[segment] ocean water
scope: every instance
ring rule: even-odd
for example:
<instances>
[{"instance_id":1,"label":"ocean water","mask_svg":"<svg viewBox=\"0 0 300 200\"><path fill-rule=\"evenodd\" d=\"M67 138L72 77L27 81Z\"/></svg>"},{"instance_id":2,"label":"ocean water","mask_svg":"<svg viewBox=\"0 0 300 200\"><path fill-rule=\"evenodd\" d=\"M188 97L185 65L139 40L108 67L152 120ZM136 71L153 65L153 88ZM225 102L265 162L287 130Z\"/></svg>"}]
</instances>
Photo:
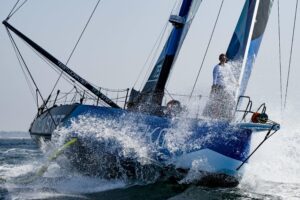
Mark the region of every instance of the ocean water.
<instances>
[{"instance_id":1,"label":"ocean water","mask_svg":"<svg viewBox=\"0 0 300 200\"><path fill-rule=\"evenodd\" d=\"M287 124L275 135L263 145L251 159L247 165L245 174L239 186L235 188L209 188L192 185L185 185L169 183L155 183L144 185L133 184L129 185L123 181L119 180L106 180L94 177L88 177L72 170L68 166L62 167L55 161L49 163L47 171L41 176L35 177L34 175L39 168L46 164L49 156L49 152L53 152L53 146L45 145L40 149L31 139L28 133L24 132L0 132L0 199L144 199L170 199L174 200L197 199L300 199L300 136L300 126L296 124ZM257 134L253 136L252 149L263 139L264 134ZM129 140L125 140L124 144L129 144L127 148L134 148L141 149L141 154L145 153L138 143L133 143ZM100 127L94 127L89 124L90 130ZM108 136L111 134L107 131Z\"/></svg>"}]
</instances>

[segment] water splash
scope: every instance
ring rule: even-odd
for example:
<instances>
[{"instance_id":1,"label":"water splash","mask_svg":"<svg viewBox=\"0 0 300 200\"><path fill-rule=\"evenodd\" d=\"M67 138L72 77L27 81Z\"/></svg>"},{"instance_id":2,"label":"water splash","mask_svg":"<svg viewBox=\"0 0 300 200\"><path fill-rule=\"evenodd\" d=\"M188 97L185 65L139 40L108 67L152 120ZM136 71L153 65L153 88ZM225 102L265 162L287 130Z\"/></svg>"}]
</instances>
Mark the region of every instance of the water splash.
<instances>
[{"instance_id":1,"label":"water splash","mask_svg":"<svg viewBox=\"0 0 300 200\"><path fill-rule=\"evenodd\" d=\"M81 155L73 153L71 160L76 169L83 173L109 179L120 179L126 181L132 181L133 179L144 182L155 182L160 176L161 165L153 159L153 155L155 152L152 143L149 143L149 137L145 137L150 130L142 125L137 126L133 124L131 119L129 117L121 122L114 119L108 119L104 120L94 116L85 115L72 120L70 126L59 129L54 134L53 141L57 144L61 145L66 141L66 137L70 136L78 138L79 144L77 145L79 149L72 149L76 152L86 152Z\"/></svg>"},{"instance_id":2,"label":"water splash","mask_svg":"<svg viewBox=\"0 0 300 200\"><path fill-rule=\"evenodd\" d=\"M300 139L299 135L300 133L300 127L298 123L297 113L292 109L286 112L284 120L281 124L281 130L261 147L249 162L247 166L245 175L239 187L250 191L254 191L261 194L268 194L272 195L277 194L279 198L298 199L300 198L300 177L299 173L300 169L300 145L299 147ZM264 135L260 133L253 135L252 148L254 148L263 139ZM271 113L276 116L274 118L279 120L283 118L280 113L275 110Z\"/></svg>"},{"instance_id":3,"label":"water splash","mask_svg":"<svg viewBox=\"0 0 300 200\"><path fill-rule=\"evenodd\" d=\"M53 139L54 143L60 146L64 144L66 140L66 137L70 137L71 133L73 137L77 137L83 140L91 140L103 143L114 141L121 146L121 150L119 153L120 156L124 156L126 157L135 154L137 158L142 158L149 157L148 153L147 144L143 137L144 133L139 132L136 128L129 124L121 124L113 120L103 120L93 116L83 115L85 116L81 116L77 119L72 120L70 127L63 127L56 131L53 135ZM111 146L111 151L114 152L118 147L114 146ZM106 144L106 146L110 144Z\"/></svg>"}]
</instances>

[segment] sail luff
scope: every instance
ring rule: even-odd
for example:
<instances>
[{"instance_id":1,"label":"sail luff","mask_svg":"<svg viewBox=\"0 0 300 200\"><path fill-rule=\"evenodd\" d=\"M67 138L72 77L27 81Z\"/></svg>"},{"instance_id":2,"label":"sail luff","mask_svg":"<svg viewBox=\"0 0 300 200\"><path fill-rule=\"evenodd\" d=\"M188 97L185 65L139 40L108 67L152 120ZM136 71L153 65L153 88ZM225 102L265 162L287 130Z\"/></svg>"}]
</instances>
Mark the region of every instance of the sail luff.
<instances>
[{"instance_id":1,"label":"sail luff","mask_svg":"<svg viewBox=\"0 0 300 200\"><path fill-rule=\"evenodd\" d=\"M251 39L250 45L248 51L247 61L245 65L245 69L243 74L242 75L241 83L240 84L241 86L239 91L240 95L244 95L244 94L246 90L247 86L252 70L256 57L257 54L265 31L270 14L273 3L273 0L260 0L255 22L253 33Z\"/></svg>"},{"instance_id":2,"label":"sail luff","mask_svg":"<svg viewBox=\"0 0 300 200\"><path fill-rule=\"evenodd\" d=\"M235 96L234 97L235 101L238 101L239 96L243 96L246 90L248 83L256 57L258 53L259 49L267 24L272 6L274 0L246 0L242 11L237 24L233 35L227 50L226 54L229 60L228 64L229 63L232 67L235 76L238 81L239 86L232 88Z\"/></svg>"},{"instance_id":3,"label":"sail luff","mask_svg":"<svg viewBox=\"0 0 300 200\"><path fill-rule=\"evenodd\" d=\"M241 66L241 71L238 82L238 85L241 85L244 76L243 76L245 69L248 58L249 51L251 39L252 39L253 32L255 23L258 10L258 5L259 7L260 0L256 0L255 5L254 12L252 18L252 20L249 33L245 50L245 54L243 59L242 68ZM240 87L238 87L235 93L235 101L236 103L240 95L242 95L240 91Z\"/></svg>"}]
</instances>

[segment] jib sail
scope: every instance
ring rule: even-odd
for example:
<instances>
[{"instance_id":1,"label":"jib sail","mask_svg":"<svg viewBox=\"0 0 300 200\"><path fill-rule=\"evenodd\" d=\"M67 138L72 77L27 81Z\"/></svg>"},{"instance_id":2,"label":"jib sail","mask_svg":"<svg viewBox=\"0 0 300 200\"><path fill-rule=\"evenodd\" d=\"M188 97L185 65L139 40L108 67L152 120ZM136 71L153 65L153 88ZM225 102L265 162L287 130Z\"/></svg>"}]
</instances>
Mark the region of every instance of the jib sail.
<instances>
[{"instance_id":1,"label":"jib sail","mask_svg":"<svg viewBox=\"0 0 300 200\"><path fill-rule=\"evenodd\" d=\"M235 75L238 81L239 85L236 91L236 101L239 96L244 95L250 77L254 62L260 46L263 36L269 17L273 1L274 0L247 0L244 6L230 43L226 53L227 56L234 69Z\"/></svg>"}]
</instances>

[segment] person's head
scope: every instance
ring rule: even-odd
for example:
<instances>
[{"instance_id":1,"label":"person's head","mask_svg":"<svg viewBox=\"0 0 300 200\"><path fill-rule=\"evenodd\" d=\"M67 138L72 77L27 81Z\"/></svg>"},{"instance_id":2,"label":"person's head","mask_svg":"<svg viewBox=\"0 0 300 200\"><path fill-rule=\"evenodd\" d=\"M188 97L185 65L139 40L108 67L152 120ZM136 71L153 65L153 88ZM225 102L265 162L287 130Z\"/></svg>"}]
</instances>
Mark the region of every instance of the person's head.
<instances>
[{"instance_id":1,"label":"person's head","mask_svg":"<svg viewBox=\"0 0 300 200\"><path fill-rule=\"evenodd\" d=\"M227 58L225 54L224 55L223 53L219 55L219 60L221 64L222 62L222 64L227 62Z\"/></svg>"}]
</instances>

